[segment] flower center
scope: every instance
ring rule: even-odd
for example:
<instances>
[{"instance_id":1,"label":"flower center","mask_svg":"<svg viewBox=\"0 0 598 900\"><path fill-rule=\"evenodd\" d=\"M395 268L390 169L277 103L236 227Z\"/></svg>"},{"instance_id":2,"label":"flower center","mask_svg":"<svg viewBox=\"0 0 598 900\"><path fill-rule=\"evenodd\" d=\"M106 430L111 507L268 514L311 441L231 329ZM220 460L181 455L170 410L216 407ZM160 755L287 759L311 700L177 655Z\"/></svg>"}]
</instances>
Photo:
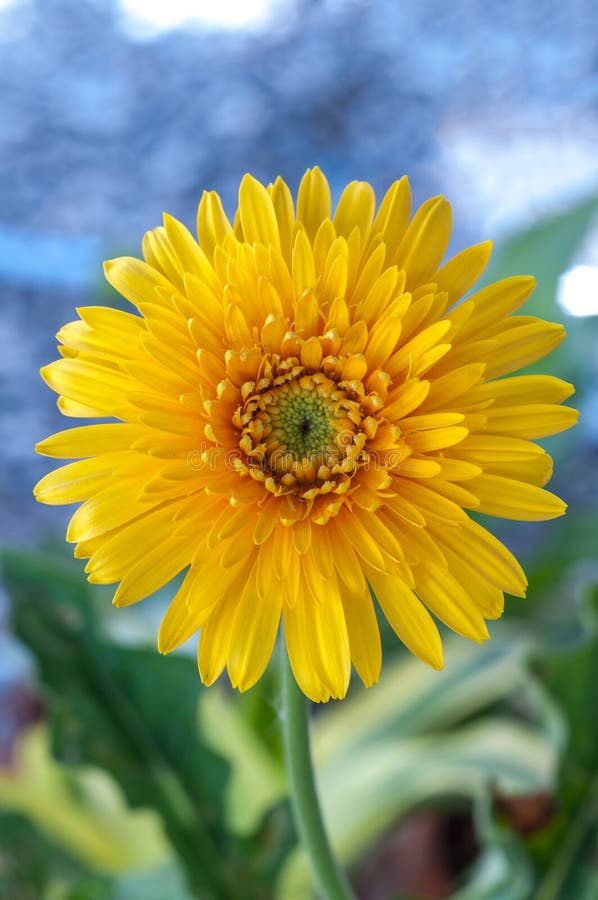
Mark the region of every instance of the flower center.
<instances>
[{"instance_id":1,"label":"flower center","mask_svg":"<svg viewBox=\"0 0 598 900\"><path fill-rule=\"evenodd\" d=\"M297 459L307 458L315 454L320 454L333 450L332 440L334 435L332 422L334 417L334 403L322 395L320 391L314 389L314 382L309 382L307 390L301 387L300 382L291 382L285 389L280 389L277 396L269 409L271 432L271 438L275 440Z\"/></svg>"},{"instance_id":2,"label":"flower center","mask_svg":"<svg viewBox=\"0 0 598 900\"><path fill-rule=\"evenodd\" d=\"M308 500L320 493L343 493L348 490L353 474L369 458L365 447L367 438L362 426L364 417L359 397L346 386L320 371L307 372L297 358L271 358L264 369L263 376L257 383L249 382L242 386L241 393L245 400L237 409L232 422L240 432L239 447L243 454L234 464L238 471L264 483L265 487L276 495L294 493Z\"/></svg>"}]
</instances>

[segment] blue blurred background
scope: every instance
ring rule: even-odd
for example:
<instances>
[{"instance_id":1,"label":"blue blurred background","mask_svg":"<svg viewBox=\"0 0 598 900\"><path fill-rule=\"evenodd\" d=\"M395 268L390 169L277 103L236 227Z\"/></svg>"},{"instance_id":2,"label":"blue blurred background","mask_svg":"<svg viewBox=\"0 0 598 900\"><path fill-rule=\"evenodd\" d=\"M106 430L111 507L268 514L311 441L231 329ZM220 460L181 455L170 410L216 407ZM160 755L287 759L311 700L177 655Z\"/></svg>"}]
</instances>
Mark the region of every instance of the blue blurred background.
<instances>
[{"instance_id":1,"label":"blue blurred background","mask_svg":"<svg viewBox=\"0 0 598 900\"><path fill-rule=\"evenodd\" d=\"M493 275L527 272L540 279L536 312L566 322L571 337L550 370L577 381L582 420L574 435L554 444L560 475L555 487L572 503L571 524L518 531L514 547L542 557L532 572L542 593L567 566L598 563L596 532L598 417L598 219L598 19L594 0L509 0L490 6L471 0L403 2L381 0L0 0L0 385L0 541L15 548L50 542L65 527L68 511L35 505L30 488L49 466L31 450L35 441L64 426L36 370L56 357L54 333L74 316L74 307L106 300L100 262L119 253L138 253L143 231L158 224L165 209L192 227L201 190L216 189L232 212L240 177L248 170L266 183L281 174L294 191L307 166L321 165L337 197L348 180L366 179L380 192L407 172L417 202L441 192L453 203L455 229L452 250L492 237L498 247ZM31 665L7 632L1 640L0 696L5 697ZM0 720L0 743L8 744L26 705L20 694ZM554 546L569 548L556 560ZM595 691L584 699L595 708Z\"/></svg>"}]
</instances>

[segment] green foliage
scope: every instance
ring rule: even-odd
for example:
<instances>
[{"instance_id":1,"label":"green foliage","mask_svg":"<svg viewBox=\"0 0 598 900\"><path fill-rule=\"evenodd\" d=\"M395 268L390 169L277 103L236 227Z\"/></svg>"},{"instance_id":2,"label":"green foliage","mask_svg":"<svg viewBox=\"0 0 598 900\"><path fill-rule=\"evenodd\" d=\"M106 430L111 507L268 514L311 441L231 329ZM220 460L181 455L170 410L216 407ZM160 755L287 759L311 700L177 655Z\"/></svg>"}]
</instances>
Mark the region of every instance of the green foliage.
<instances>
[{"instance_id":1,"label":"green foliage","mask_svg":"<svg viewBox=\"0 0 598 900\"><path fill-rule=\"evenodd\" d=\"M598 850L598 720L595 707L595 693L598 682L598 621L593 604L597 590L596 583L587 585L585 613L586 633L573 647L553 653L538 661L538 671L551 693L557 700L566 717L568 729L568 740L559 775L558 790L554 799L555 812L548 827L529 845L540 877L537 900L556 900L567 897L593 897L598 887L598 869L596 865Z\"/></svg>"},{"instance_id":2,"label":"green foliage","mask_svg":"<svg viewBox=\"0 0 598 900\"><path fill-rule=\"evenodd\" d=\"M455 804L488 802L495 790L519 794L552 788L557 764L558 743L544 708L529 696L530 713L524 721L506 707L499 711L504 702L528 690L527 660L532 642L518 639L506 630L480 649L453 638L446 641L446 670L439 674L411 659L401 659L385 669L383 677L373 696L363 693L350 702L337 705L315 723L313 737L324 811L336 851L345 864L355 864L396 820L421 805ZM297 852L282 873L280 896L290 900L306 896L308 876L304 858Z\"/></svg>"},{"instance_id":3,"label":"green foliage","mask_svg":"<svg viewBox=\"0 0 598 900\"><path fill-rule=\"evenodd\" d=\"M184 868L191 888L197 896L221 899L265 897L257 866L268 867L260 853L261 831L244 843L231 834L224 819L223 797L229 773L227 764L204 743L198 724L198 710L203 696L194 661L180 655L161 659L154 649L122 648L103 637L90 590L78 575L75 566L27 553L5 552L3 558L5 581L13 599L15 632L35 653L41 680L47 692L55 755L62 763L98 766L110 773L122 788L131 806L148 806L158 812L175 851Z\"/></svg>"},{"instance_id":4,"label":"green foliage","mask_svg":"<svg viewBox=\"0 0 598 900\"><path fill-rule=\"evenodd\" d=\"M104 876L91 876L76 859L61 851L45 837L25 817L9 814L0 814L0 896L14 900L111 900L110 879Z\"/></svg>"},{"instance_id":5,"label":"green foliage","mask_svg":"<svg viewBox=\"0 0 598 900\"><path fill-rule=\"evenodd\" d=\"M114 876L91 871L74 854L65 851L48 838L25 817L11 814L0 814L0 897L10 900L166 900L193 900L187 889L179 865L172 863Z\"/></svg>"},{"instance_id":6,"label":"green foliage","mask_svg":"<svg viewBox=\"0 0 598 900\"><path fill-rule=\"evenodd\" d=\"M484 279L486 283L512 275L525 274L533 275L537 280L537 288L525 307L525 313L550 319L555 317L561 320L562 314L555 302L556 287L560 275L566 270L598 211L598 198L592 197L564 212L540 221L530 228L513 234L494 254Z\"/></svg>"},{"instance_id":7,"label":"green foliage","mask_svg":"<svg viewBox=\"0 0 598 900\"><path fill-rule=\"evenodd\" d=\"M574 382L579 388L588 373L588 360L593 358L592 348L598 335L597 319L571 319L556 303L557 280L567 269L593 220L598 213L598 198L593 197L560 214L543 220L532 227L516 233L502 245L495 254L484 278L487 283L500 278L518 274L531 274L537 279L537 287L522 312L526 315L534 315L549 320L562 322L566 317L569 338L547 358L531 366L529 371L549 372Z\"/></svg>"}]
</instances>

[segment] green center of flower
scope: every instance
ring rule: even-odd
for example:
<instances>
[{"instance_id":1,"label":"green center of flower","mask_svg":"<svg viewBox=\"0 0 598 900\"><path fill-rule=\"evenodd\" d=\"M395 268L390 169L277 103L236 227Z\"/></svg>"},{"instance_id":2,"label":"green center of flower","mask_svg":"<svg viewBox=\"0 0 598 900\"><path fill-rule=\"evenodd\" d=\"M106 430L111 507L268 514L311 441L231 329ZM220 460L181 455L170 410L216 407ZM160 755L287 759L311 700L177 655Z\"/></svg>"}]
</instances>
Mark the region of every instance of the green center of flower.
<instances>
[{"instance_id":1,"label":"green center of flower","mask_svg":"<svg viewBox=\"0 0 598 900\"><path fill-rule=\"evenodd\" d=\"M344 493L349 490L352 477L359 467L367 462L366 444L369 426L363 416L359 397L344 385L320 371L307 373L297 357L282 358L273 356L263 364L259 381L245 382L241 388L242 401L233 414L233 425L240 431L239 448L244 455L233 462L236 471L263 483L266 489L275 495L294 494L311 501L319 494Z\"/></svg>"},{"instance_id":2,"label":"green center of flower","mask_svg":"<svg viewBox=\"0 0 598 900\"><path fill-rule=\"evenodd\" d=\"M320 454L326 450L333 437L331 404L313 391L300 391L281 394L278 403L269 410L273 438L278 439L293 456L298 459L308 458L314 454Z\"/></svg>"}]
</instances>

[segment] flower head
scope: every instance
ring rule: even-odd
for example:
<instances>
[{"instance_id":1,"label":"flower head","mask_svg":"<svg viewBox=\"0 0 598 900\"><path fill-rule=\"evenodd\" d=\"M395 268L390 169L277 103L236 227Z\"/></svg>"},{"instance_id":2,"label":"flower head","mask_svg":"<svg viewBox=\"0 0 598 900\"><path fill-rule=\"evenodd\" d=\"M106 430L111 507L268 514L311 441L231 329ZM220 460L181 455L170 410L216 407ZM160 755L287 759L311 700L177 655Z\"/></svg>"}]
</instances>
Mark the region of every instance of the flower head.
<instances>
[{"instance_id":1,"label":"flower head","mask_svg":"<svg viewBox=\"0 0 598 900\"><path fill-rule=\"evenodd\" d=\"M412 217L407 179L394 183L377 209L370 185L353 181L333 211L327 181L317 167L305 174L295 203L281 178L266 188L248 174L242 181L234 225L227 219L217 193L204 193L199 206L196 238L172 217L143 238L144 261L121 257L106 264L106 278L134 307L133 312L97 307L84 308L59 334L62 358L41 370L66 416L117 419L60 432L39 444L39 453L78 460L49 473L36 487L36 498L47 503L81 502L66 533L94 583L119 583L114 599L118 607L138 601L187 570L161 625L158 648L167 653L200 629L199 670L208 685L227 667L232 683L244 691L258 680L269 661L281 619L292 667L300 687L315 701L346 695L352 662L366 686L377 682L381 664L380 637L372 594L404 645L432 666L442 667L442 647L434 617L460 634L480 642L488 636L485 620L501 616L504 592L523 597L527 581L517 561L495 537L468 516L468 510L520 520L544 520L563 514L564 502L542 488L551 475L552 460L533 440L570 427L577 413L560 405L574 389L554 377L531 375L502 378L548 354L564 337L563 327L528 316L512 317L534 290L532 277L508 277L460 301L482 274L491 252L489 242L468 248L441 266L451 231L450 205L441 197L430 198Z\"/></svg>"}]
</instances>

